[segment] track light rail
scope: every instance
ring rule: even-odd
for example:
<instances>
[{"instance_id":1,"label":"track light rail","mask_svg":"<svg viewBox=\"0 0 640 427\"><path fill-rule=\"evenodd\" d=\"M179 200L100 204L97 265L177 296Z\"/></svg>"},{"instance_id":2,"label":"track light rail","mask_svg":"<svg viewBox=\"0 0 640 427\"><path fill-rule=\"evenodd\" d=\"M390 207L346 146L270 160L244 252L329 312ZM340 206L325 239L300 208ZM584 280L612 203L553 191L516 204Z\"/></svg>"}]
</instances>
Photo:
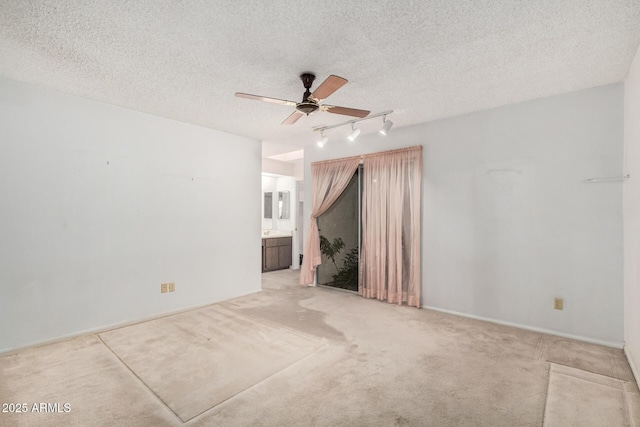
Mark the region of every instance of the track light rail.
<instances>
[{"instance_id":1,"label":"track light rail","mask_svg":"<svg viewBox=\"0 0 640 427\"><path fill-rule=\"evenodd\" d=\"M362 121L367 120L374 118L388 115L394 112L393 110L390 110L383 112L367 116L367 117L355 119L336 124L324 126L314 127L312 131L319 131L321 132L327 130L332 129L351 124L352 125L355 123Z\"/></svg>"}]
</instances>

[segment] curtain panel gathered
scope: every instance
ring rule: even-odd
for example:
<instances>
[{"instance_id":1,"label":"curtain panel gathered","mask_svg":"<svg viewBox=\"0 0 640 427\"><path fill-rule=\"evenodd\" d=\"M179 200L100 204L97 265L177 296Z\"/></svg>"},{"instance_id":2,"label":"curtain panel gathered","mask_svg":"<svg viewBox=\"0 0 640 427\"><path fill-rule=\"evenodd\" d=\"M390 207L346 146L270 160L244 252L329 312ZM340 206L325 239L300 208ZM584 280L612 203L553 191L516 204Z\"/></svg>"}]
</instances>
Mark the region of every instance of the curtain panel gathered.
<instances>
[{"instance_id":1,"label":"curtain panel gathered","mask_svg":"<svg viewBox=\"0 0 640 427\"><path fill-rule=\"evenodd\" d=\"M320 162L311 163L312 195L312 209L309 227L306 240L299 282L302 285L313 285L316 267L321 264L321 256L317 218L329 209L347 187L360 162L360 156Z\"/></svg>"},{"instance_id":2,"label":"curtain panel gathered","mask_svg":"<svg viewBox=\"0 0 640 427\"><path fill-rule=\"evenodd\" d=\"M362 246L360 258L358 293L364 297L377 299L399 304L405 302L411 306L420 307L420 218L421 179L422 171L422 146L365 155L363 162L362 227Z\"/></svg>"}]
</instances>

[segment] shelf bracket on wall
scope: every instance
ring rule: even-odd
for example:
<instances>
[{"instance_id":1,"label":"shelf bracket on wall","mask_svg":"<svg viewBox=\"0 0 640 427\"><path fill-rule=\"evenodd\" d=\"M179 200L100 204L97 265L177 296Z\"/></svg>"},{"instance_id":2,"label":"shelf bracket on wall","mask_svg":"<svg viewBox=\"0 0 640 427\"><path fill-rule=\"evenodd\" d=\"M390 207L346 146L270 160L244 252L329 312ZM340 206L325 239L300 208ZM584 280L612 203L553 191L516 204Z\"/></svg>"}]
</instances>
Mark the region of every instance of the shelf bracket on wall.
<instances>
[{"instance_id":1,"label":"shelf bracket on wall","mask_svg":"<svg viewBox=\"0 0 640 427\"><path fill-rule=\"evenodd\" d=\"M586 180L585 182L589 183L606 182L623 181L630 178L630 174L626 174L626 175L620 177L616 177L596 178L591 178Z\"/></svg>"}]
</instances>

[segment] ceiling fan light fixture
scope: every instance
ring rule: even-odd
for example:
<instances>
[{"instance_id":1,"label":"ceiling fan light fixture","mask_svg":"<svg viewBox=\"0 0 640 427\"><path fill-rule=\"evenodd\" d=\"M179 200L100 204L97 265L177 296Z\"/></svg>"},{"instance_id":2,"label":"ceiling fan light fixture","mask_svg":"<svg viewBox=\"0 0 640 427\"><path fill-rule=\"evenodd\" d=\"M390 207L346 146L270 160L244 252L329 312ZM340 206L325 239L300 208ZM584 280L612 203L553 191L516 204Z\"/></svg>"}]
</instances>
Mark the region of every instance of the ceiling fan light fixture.
<instances>
[{"instance_id":1,"label":"ceiling fan light fixture","mask_svg":"<svg viewBox=\"0 0 640 427\"><path fill-rule=\"evenodd\" d=\"M390 120L386 120L386 116L387 115L383 116L383 124L380 130L379 131L380 134L386 136L393 125L393 122Z\"/></svg>"},{"instance_id":2,"label":"ceiling fan light fixture","mask_svg":"<svg viewBox=\"0 0 640 427\"><path fill-rule=\"evenodd\" d=\"M296 105L296 109L302 113L308 115L318 110L319 109L319 105L315 103L308 101L304 101Z\"/></svg>"},{"instance_id":3,"label":"ceiling fan light fixture","mask_svg":"<svg viewBox=\"0 0 640 427\"><path fill-rule=\"evenodd\" d=\"M353 123L352 124L352 132L348 137L349 141L353 142L356 138L357 139L361 132L362 131L358 128L354 128Z\"/></svg>"}]
</instances>

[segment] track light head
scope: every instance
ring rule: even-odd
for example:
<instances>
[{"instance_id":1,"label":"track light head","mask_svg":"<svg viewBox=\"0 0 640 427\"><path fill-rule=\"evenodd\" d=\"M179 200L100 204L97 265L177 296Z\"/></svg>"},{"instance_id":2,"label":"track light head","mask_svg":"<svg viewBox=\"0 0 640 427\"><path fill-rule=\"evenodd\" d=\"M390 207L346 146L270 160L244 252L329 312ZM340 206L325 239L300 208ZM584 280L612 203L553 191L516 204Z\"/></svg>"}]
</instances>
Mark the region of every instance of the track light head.
<instances>
[{"instance_id":1,"label":"track light head","mask_svg":"<svg viewBox=\"0 0 640 427\"><path fill-rule=\"evenodd\" d=\"M348 137L349 141L353 142L360 135L361 131L359 128L354 128L353 123L352 124L352 132Z\"/></svg>"},{"instance_id":2,"label":"track light head","mask_svg":"<svg viewBox=\"0 0 640 427\"><path fill-rule=\"evenodd\" d=\"M324 136L323 131L321 131L321 136L320 140L317 141L317 146L321 148L328 142L328 137Z\"/></svg>"},{"instance_id":3,"label":"track light head","mask_svg":"<svg viewBox=\"0 0 640 427\"><path fill-rule=\"evenodd\" d=\"M380 130L379 129L379 133L385 136L387 135L390 129L393 125L393 122L390 120L386 120L386 115L384 116L383 117L383 124Z\"/></svg>"}]
</instances>

